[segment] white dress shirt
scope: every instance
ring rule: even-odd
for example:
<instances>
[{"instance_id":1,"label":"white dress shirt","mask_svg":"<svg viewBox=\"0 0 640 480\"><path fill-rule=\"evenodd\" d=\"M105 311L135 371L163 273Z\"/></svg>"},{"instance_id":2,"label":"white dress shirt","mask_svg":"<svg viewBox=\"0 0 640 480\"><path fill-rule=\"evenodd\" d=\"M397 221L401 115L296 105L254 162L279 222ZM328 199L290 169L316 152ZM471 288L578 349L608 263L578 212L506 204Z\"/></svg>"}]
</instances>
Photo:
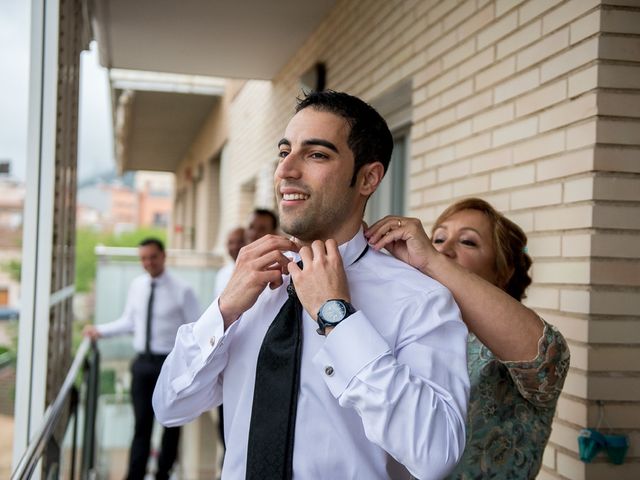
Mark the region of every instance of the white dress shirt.
<instances>
[{"instance_id":1,"label":"white dress shirt","mask_svg":"<svg viewBox=\"0 0 640 480\"><path fill-rule=\"evenodd\" d=\"M146 273L135 278L130 286L124 311L120 318L110 323L97 325L98 332L104 337L110 337L123 334L133 333L133 346L136 352L140 353L145 351L147 312L152 279L156 283L152 313L150 348L152 354L167 354L173 347L178 329L182 325L196 320L201 312L200 306L193 290L187 284L171 275L165 270L161 275L153 279L150 275Z\"/></svg>"},{"instance_id":2,"label":"white dress shirt","mask_svg":"<svg viewBox=\"0 0 640 480\"><path fill-rule=\"evenodd\" d=\"M219 270L216 275L214 291L214 297L219 297L222 292L226 287L235 269L235 262L226 265Z\"/></svg>"},{"instance_id":3,"label":"white dress shirt","mask_svg":"<svg viewBox=\"0 0 640 480\"><path fill-rule=\"evenodd\" d=\"M410 473L420 479L441 479L455 466L464 449L469 383L466 362L466 328L450 292L439 283L394 258L371 249L358 261L354 263L367 245L361 230L352 240L340 246L353 304L358 311L341 323L326 337L316 334L317 324L303 311L303 341L293 460L294 478L303 480L338 479L406 479ZM224 400L224 423L226 450L222 478L232 480L245 478L247 444L258 353L267 329L287 297L288 278L277 290L264 289L254 306L225 331L216 299L198 321L180 328L174 349L165 362L153 395L155 415L163 425L172 426L185 424Z\"/></svg>"}]
</instances>

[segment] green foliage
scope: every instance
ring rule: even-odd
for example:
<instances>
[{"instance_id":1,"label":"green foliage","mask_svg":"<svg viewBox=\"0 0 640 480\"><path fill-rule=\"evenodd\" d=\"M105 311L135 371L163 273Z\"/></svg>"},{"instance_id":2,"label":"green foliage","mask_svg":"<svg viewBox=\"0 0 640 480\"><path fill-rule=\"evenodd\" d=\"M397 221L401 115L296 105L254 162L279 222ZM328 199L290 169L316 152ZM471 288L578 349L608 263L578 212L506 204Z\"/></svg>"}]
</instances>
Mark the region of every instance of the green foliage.
<instances>
[{"instance_id":1,"label":"green foliage","mask_svg":"<svg viewBox=\"0 0 640 480\"><path fill-rule=\"evenodd\" d=\"M89 228L82 228L77 230L76 235L76 290L79 292L87 292L91 290L96 276L96 262L95 247L100 244L113 247L135 247L142 239L153 236L160 239L166 243L166 229L141 228L130 232L125 232L118 235L107 233L96 232Z\"/></svg>"},{"instance_id":2,"label":"green foliage","mask_svg":"<svg viewBox=\"0 0 640 480\"><path fill-rule=\"evenodd\" d=\"M0 345L0 368L9 364L15 365L17 354L17 343L18 321L12 320L14 321L3 322L3 326L5 330L5 334L9 339L9 344Z\"/></svg>"},{"instance_id":3,"label":"green foliage","mask_svg":"<svg viewBox=\"0 0 640 480\"><path fill-rule=\"evenodd\" d=\"M84 338L82 333L83 329L87 324L87 322L75 321L72 324L71 347L74 357L78 349Z\"/></svg>"},{"instance_id":4,"label":"green foliage","mask_svg":"<svg viewBox=\"0 0 640 480\"><path fill-rule=\"evenodd\" d=\"M87 292L90 290L96 274L96 262L95 247L100 243L100 234L89 229L77 229L76 236L76 276L75 280L76 290L80 292Z\"/></svg>"},{"instance_id":5,"label":"green foliage","mask_svg":"<svg viewBox=\"0 0 640 480\"><path fill-rule=\"evenodd\" d=\"M0 345L0 368L10 363L12 359L11 357L13 352L11 352L9 348L6 346Z\"/></svg>"},{"instance_id":6,"label":"green foliage","mask_svg":"<svg viewBox=\"0 0 640 480\"><path fill-rule=\"evenodd\" d=\"M100 389L100 395L109 394L115 394L116 390L115 386L116 382L116 374L115 370L111 369L100 370L100 377L99 381Z\"/></svg>"},{"instance_id":7,"label":"green foliage","mask_svg":"<svg viewBox=\"0 0 640 480\"><path fill-rule=\"evenodd\" d=\"M0 352L0 369L1 369L8 365L15 364L15 359L13 353L5 348L4 351Z\"/></svg>"},{"instance_id":8,"label":"green foliage","mask_svg":"<svg viewBox=\"0 0 640 480\"><path fill-rule=\"evenodd\" d=\"M8 273L11 279L19 283L21 279L21 260L12 259L0 265L0 268Z\"/></svg>"}]
</instances>

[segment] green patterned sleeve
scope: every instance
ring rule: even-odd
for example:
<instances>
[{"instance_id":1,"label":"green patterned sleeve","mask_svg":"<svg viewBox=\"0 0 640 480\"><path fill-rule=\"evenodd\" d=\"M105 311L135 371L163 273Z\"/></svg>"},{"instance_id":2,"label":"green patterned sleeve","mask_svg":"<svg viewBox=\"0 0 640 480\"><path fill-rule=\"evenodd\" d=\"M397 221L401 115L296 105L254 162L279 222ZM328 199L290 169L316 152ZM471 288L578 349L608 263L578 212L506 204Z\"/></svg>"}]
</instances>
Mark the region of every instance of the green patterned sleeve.
<instances>
[{"instance_id":1,"label":"green patterned sleeve","mask_svg":"<svg viewBox=\"0 0 640 480\"><path fill-rule=\"evenodd\" d=\"M523 397L535 406L542 407L554 405L561 392L569 368L570 354L566 341L558 329L543 320L544 326L543 334L538 342L538 354L533 360L524 362L516 361L508 361L502 362L508 370L518 390Z\"/></svg>"}]
</instances>

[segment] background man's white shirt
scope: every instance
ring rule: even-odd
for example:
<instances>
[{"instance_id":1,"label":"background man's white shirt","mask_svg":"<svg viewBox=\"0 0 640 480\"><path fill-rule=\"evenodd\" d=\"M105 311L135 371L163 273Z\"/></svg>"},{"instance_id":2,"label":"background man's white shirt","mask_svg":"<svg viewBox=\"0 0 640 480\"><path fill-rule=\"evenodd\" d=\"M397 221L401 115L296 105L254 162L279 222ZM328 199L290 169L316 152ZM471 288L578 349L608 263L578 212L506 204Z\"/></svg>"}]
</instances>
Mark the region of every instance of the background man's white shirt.
<instances>
[{"instance_id":1,"label":"background man's white shirt","mask_svg":"<svg viewBox=\"0 0 640 480\"><path fill-rule=\"evenodd\" d=\"M150 351L154 354L167 354L173 347L178 329L182 325L197 320L201 312L200 306L193 290L184 282L174 277L165 270L163 274L153 279L156 283L153 306L153 315L151 325ZM146 273L135 278L130 286L124 311L120 318L112 322L95 326L102 337L107 337L133 333L133 346L137 353L144 352L145 348L147 313L152 277Z\"/></svg>"},{"instance_id":2,"label":"background man's white shirt","mask_svg":"<svg viewBox=\"0 0 640 480\"><path fill-rule=\"evenodd\" d=\"M214 291L214 298L218 298L222 292L226 287L235 269L235 262L229 263L224 266L217 272L216 277Z\"/></svg>"}]
</instances>

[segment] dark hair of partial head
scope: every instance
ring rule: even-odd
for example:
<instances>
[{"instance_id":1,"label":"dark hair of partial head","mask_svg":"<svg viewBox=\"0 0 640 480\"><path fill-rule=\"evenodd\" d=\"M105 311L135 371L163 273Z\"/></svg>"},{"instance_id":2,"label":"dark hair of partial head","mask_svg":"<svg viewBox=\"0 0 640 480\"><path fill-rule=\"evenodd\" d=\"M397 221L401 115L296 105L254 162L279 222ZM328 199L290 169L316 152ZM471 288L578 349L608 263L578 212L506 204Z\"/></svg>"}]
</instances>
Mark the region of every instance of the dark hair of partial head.
<instances>
[{"instance_id":1,"label":"dark hair of partial head","mask_svg":"<svg viewBox=\"0 0 640 480\"><path fill-rule=\"evenodd\" d=\"M149 237L144 239L137 245L140 247L151 245L155 245L160 251L164 253L165 252L165 248L163 242L157 238L153 237Z\"/></svg>"},{"instance_id":2,"label":"dark hair of partial head","mask_svg":"<svg viewBox=\"0 0 640 480\"><path fill-rule=\"evenodd\" d=\"M367 103L356 97L345 93L328 90L323 91L315 91L305 94L304 98L299 98L295 111L297 113L306 108L311 107L317 110L332 113L343 118L351 128L347 142L354 156L354 171L350 186L355 185L357 174L361 167L367 163L380 162L383 166L386 173L390 160L393 147L393 139L386 122L378 112Z\"/></svg>"},{"instance_id":3,"label":"dark hair of partial head","mask_svg":"<svg viewBox=\"0 0 640 480\"><path fill-rule=\"evenodd\" d=\"M277 230L279 224L277 215L272 211L268 209L261 208L257 208L253 210L253 214L259 216L266 216L270 217L272 221L273 231Z\"/></svg>"},{"instance_id":4,"label":"dark hair of partial head","mask_svg":"<svg viewBox=\"0 0 640 480\"><path fill-rule=\"evenodd\" d=\"M467 198L453 204L440 214L434 225L434 229L453 215L464 210L476 210L484 213L490 223L493 234L493 244L496 255L495 268L501 288L514 298L519 301L526 297L525 290L531 284L532 280L528 272L532 262L526 251L527 237L523 230L516 224L497 211L487 202L478 198Z\"/></svg>"}]
</instances>

